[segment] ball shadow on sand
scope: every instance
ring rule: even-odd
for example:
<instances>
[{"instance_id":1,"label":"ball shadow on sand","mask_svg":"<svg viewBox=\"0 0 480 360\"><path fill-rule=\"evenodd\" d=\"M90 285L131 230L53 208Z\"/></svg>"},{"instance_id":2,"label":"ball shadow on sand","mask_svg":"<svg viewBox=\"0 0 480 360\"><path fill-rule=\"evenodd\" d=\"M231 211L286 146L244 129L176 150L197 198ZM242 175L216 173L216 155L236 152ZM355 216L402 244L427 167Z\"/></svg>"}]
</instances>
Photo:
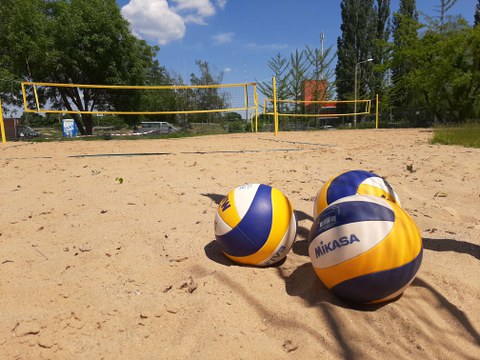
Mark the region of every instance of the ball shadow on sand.
<instances>
[{"instance_id":1,"label":"ball shadow on sand","mask_svg":"<svg viewBox=\"0 0 480 360\"><path fill-rule=\"evenodd\" d=\"M305 256L309 257L308 252L308 242L305 238L304 240L296 240L293 245L292 248L292 252L298 255Z\"/></svg>"},{"instance_id":2,"label":"ball shadow on sand","mask_svg":"<svg viewBox=\"0 0 480 360\"><path fill-rule=\"evenodd\" d=\"M312 216L311 216L304 212L300 210L294 210L294 211L297 221L310 220L312 223L314 219L313 220Z\"/></svg>"},{"instance_id":3,"label":"ball shadow on sand","mask_svg":"<svg viewBox=\"0 0 480 360\"><path fill-rule=\"evenodd\" d=\"M308 256L308 245L309 229L303 226L298 225L298 223L304 220L308 220L313 222L313 218L309 215L302 211L294 210L297 221L297 233L296 240L292 247L292 250L295 254L303 256Z\"/></svg>"},{"instance_id":4,"label":"ball shadow on sand","mask_svg":"<svg viewBox=\"0 0 480 360\"><path fill-rule=\"evenodd\" d=\"M311 306L320 305L325 302L341 307L361 311L374 311L390 303L398 300L400 296L393 299L387 302L376 304L360 304L350 303L335 296L320 280L315 273L310 262L299 266L289 277L284 277L287 293L291 296L296 296L300 297L304 300Z\"/></svg>"},{"instance_id":5,"label":"ball shadow on sand","mask_svg":"<svg viewBox=\"0 0 480 360\"><path fill-rule=\"evenodd\" d=\"M202 195L211 199L215 204L219 205L221 201L225 196L225 195L213 193L203 193L200 195Z\"/></svg>"},{"instance_id":6,"label":"ball shadow on sand","mask_svg":"<svg viewBox=\"0 0 480 360\"><path fill-rule=\"evenodd\" d=\"M229 259L223 252L218 244L214 239L211 242L204 246L204 250L207 257L211 260L219 264L226 266L249 266L253 267L253 265L248 265L238 264ZM278 262L269 266L263 268L274 267L278 267L284 264L286 260L286 257Z\"/></svg>"},{"instance_id":7,"label":"ball shadow on sand","mask_svg":"<svg viewBox=\"0 0 480 360\"><path fill-rule=\"evenodd\" d=\"M206 245L205 244L204 250L207 257L211 260L219 264L226 266L231 266L236 264L226 256L225 255L220 248L215 240L213 240Z\"/></svg>"}]
</instances>

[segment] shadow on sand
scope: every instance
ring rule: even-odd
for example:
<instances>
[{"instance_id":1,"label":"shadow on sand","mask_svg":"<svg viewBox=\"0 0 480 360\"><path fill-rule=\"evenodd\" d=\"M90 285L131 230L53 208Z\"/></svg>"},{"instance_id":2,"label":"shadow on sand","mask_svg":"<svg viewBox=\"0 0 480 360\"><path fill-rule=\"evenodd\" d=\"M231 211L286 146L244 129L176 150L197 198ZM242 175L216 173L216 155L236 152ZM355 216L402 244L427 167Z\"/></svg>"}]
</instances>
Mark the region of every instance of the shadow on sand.
<instances>
[{"instance_id":1,"label":"shadow on sand","mask_svg":"<svg viewBox=\"0 0 480 360\"><path fill-rule=\"evenodd\" d=\"M450 251L469 255L474 257L480 261L480 246L478 245L463 241L452 239L441 239L423 238L423 245L425 249L442 252Z\"/></svg>"}]
</instances>

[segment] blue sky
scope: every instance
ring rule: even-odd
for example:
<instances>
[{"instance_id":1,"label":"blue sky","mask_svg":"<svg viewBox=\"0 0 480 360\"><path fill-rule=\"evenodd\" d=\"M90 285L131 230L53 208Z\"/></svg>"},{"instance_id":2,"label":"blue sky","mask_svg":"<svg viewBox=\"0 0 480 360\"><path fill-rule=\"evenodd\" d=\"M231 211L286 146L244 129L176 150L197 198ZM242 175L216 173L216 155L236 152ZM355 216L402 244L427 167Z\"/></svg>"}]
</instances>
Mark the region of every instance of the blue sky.
<instances>
[{"instance_id":1,"label":"blue sky","mask_svg":"<svg viewBox=\"0 0 480 360\"><path fill-rule=\"evenodd\" d=\"M340 1L328 0L167 0L117 0L123 15L131 24L133 33L152 44L160 46L158 61L169 70L178 73L187 81L191 72L197 73L196 60L206 61L212 66L214 74L224 71L224 83L234 83L270 81L272 74L267 64L269 60L278 53L287 56L296 49L303 49L307 46L320 48L320 32L325 34L324 47L335 47L341 24ZM449 15L461 15L472 24L477 0L459 0L449 12ZM440 0L417 0L417 7L419 11L431 16L435 15L435 6L440 4ZM391 0L391 12L398 10L399 0Z\"/></svg>"}]
</instances>

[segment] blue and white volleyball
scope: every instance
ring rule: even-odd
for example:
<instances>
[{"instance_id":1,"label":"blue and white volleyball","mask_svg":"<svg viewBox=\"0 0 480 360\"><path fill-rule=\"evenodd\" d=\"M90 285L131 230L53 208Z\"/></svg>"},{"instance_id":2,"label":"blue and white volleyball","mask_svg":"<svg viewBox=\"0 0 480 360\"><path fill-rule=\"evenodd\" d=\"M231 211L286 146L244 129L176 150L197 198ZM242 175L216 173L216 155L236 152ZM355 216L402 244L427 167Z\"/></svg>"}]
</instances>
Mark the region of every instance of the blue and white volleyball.
<instances>
[{"instance_id":1,"label":"blue and white volleyball","mask_svg":"<svg viewBox=\"0 0 480 360\"><path fill-rule=\"evenodd\" d=\"M225 255L235 262L242 264L261 266L271 265L283 259L292 247L296 236L297 222L293 207L287 197L279 190L265 184L246 184L231 191L219 204L215 218L215 237Z\"/></svg>"},{"instance_id":2,"label":"blue and white volleyball","mask_svg":"<svg viewBox=\"0 0 480 360\"><path fill-rule=\"evenodd\" d=\"M315 200L313 213L314 219L330 204L337 200L347 196L358 194L379 196L400 205L400 200L390 184L386 180L374 173L362 170L354 170L342 173L331 178L318 192Z\"/></svg>"},{"instance_id":3,"label":"blue and white volleyball","mask_svg":"<svg viewBox=\"0 0 480 360\"><path fill-rule=\"evenodd\" d=\"M353 195L341 199L328 206L315 220L309 233L308 250L315 272L326 287L338 297L352 303L374 303L388 301L402 294L414 278L422 262L422 239L417 226L411 217L397 204L375 196L365 195Z\"/></svg>"}]
</instances>

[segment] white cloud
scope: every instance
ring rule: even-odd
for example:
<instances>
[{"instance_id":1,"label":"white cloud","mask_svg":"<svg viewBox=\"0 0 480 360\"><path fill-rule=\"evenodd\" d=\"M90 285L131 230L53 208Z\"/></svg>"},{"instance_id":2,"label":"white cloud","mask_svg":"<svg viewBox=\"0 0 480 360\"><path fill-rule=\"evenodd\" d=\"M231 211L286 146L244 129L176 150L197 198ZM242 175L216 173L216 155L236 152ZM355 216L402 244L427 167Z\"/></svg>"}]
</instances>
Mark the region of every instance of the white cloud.
<instances>
[{"instance_id":1,"label":"white cloud","mask_svg":"<svg viewBox=\"0 0 480 360\"><path fill-rule=\"evenodd\" d=\"M219 45L228 43L232 41L235 33L229 32L226 33L222 33L212 36L213 39L215 44Z\"/></svg>"},{"instance_id":2,"label":"white cloud","mask_svg":"<svg viewBox=\"0 0 480 360\"><path fill-rule=\"evenodd\" d=\"M185 36L187 23L206 25L206 18L213 16L216 12L215 7L210 0L170 0L171 6L167 0L130 0L121 10L122 14L131 24L133 33L138 37L163 45L173 41L181 39ZM217 4L220 8L225 6L227 0L217 0Z\"/></svg>"},{"instance_id":3,"label":"white cloud","mask_svg":"<svg viewBox=\"0 0 480 360\"><path fill-rule=\"evenodd\" d=\"M232 71L232 68L228 67L224 68L223 71L224 73L228 73Z\"/></svg>"},{"instance_id":4,"label":"white cloud","mask_svg":"<svg viewBox=\"0 0 480 360\"><path fill-rule=\"evenodd\" d=\"M174 12L169 6L166 0L132 0L121 9L122 14L130 23L132 27L132 31L138 36L145 39L150 40L161 45L164 45L172 41L180 39L184 37L186 29L185 23L181 16Z\"/></svg>"},{"instance_id":5,"label":"white cloud","mask_svg":"<svg viewBox=\"0 0 480 360\"><path fill-rule=\"evenodd\" d=\"M185 22L199 24L203 25L207 23L205 23L205 18L215 15L215 9L212 3L208 0L171 0L177 5L173 8L177 13L182 14L184 17Z\"/></svg>"}]
</instances>

